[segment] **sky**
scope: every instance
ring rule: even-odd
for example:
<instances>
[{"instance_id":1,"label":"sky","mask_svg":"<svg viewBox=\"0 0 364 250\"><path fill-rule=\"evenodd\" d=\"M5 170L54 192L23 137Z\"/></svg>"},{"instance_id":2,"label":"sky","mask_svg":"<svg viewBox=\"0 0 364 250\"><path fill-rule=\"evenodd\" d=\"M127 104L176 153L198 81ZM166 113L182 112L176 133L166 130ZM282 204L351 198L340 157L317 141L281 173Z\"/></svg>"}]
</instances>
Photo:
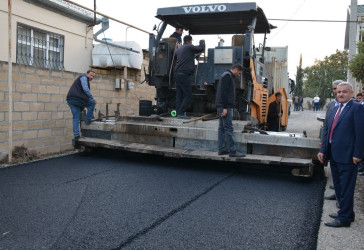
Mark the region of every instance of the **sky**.
<instances>
[{"instance_id":1,"label":"sky","mask_svg":"<svg viewBox=\"0 0 364 250\"><path fill-rule=\"evenodd\" d=\"M324 60L325 56L333 54L338 50L344 50L344 45L346 22L311 22L275 20L269 20L271 19L308 20L325 20L346 21L348 8L352 0L256 0L257 5L262 8L270 23L278 27L270 32L267 36L266 45L272 47L284 47L288 46L288 65L289 77L294 79L301 55L302 55L302 67L312 66L316 60ZM166 0L135 0L131 1L113 0L96 0L97 11L109 16L147 31L152 32L154 24L158 25L160 20L155 17L158 8L170 7L200 4L221 3L225 1L219 0L185 0L181 2ZM110 20L110 28L106 31L104 35L100 35L99 38L105 37L110 38L114 41L135 41L144 49L148 49L148 43L149 35L135 29L129 28L125 25ZM219 40L217 35L206 39L206 43L207 47L216 47ZM94 0L79 0L78 3L82 5L93 9L94 4ZM168 27L164 34L168 36L174 31L174 27ZM243 2L251 2L253 1L235 0L229 0L228 3ZM222 37L227 41L231 41L231 36ZM357 0L358 5L364 4L364 0ZM256 43L264 40L258 36L256 39ZM94 32L98 31L101 25L94 27ZM202 37L194 37L195 44ZM183 35L189 33L185 31Z\"/></svg>"}]
</instances>

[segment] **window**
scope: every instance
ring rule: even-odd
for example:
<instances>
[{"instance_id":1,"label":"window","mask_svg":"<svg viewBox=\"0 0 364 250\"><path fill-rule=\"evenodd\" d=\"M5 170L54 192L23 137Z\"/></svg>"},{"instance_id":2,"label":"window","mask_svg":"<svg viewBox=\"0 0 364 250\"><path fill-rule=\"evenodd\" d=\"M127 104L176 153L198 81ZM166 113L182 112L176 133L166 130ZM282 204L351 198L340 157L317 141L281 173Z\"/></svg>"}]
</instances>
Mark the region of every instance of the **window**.
<instances>
[{"instance_id":1,"label":"window","mask_svg":"<svg viewBox=\"0 0 364 250\"><path fill-rule=\"evenodd\" d=\"M18 24L17 29L17 57L16 61L20 64L30 65L40 67L60 70L64 70L64 36L48 32L38 29L22 24Z\"/></svg>"}]
</instances>

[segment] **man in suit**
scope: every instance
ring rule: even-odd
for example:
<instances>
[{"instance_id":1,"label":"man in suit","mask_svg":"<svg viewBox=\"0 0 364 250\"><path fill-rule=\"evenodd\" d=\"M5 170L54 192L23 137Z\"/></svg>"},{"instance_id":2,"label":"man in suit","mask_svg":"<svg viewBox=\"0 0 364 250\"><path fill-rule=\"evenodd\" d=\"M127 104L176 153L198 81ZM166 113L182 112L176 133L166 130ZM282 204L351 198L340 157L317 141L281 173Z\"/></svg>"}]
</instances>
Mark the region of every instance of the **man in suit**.
<instances>
[{"instance_id":1,"label":"man in suit","mask_svg":"<svg viewBox=\"0 0 364 250\"><path fill-rule=\"evenodd\" d=\"M327 108L324 123L323 121L323 126L322 126L320 135L321 139L321 143L320 146L322 145L324 137L323 137L325 133L327 130L327 122L329 118L331 113L335 107L339 106L340 103L337 100L337 85L342 82L344 82L341 80L336 80L332 83L332 87L334 99L327 105ZM340 196L337 194L334 194L326 196L325 195L324 199L329 200L339 200L338 196Z\"/></svg>"},{"instance_id":2,"label":"man in suit","mask_svg":"<svg viewBox=\"0 0 364 250\"><path fill-rule=\"evenodd\" d=\"M353 209L354 191L356 182L358 167L358 163L363 159L364 145L364 130L361 128L364 123L364 106L352 100L353 94L353 88L351 84L346 82L341 82L337 87L337 101L341 104L332 111L328 120L328 128L325 133L322 145L320 151L317 156L320 162L324 162L325 157L330 160L331 171L334 183L335 193L340 194L340 199L338 200L340 207L338 213L330 214L330 217L335 219L331 222L325 223L326 226L333 227L349 227L354 220L355 216Z\"/></svg>"}]
</instances>

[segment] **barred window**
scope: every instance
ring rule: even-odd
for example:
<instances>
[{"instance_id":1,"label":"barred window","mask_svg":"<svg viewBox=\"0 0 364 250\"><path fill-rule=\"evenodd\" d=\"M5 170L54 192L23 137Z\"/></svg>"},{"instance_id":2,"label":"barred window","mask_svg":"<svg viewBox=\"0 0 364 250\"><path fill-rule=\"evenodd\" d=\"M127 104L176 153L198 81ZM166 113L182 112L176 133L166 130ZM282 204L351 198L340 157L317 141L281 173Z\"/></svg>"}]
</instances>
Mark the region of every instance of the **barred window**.
<instances>
[{"instance_id":1,"label":"barred window","mask_svg":"<svg viewBox=\"0 0 364 250\"><path fill-rule=\"evenodd\" d=\"M18 23L17 28L17 56L16 61L20 64L31 65L39 67L61 70L65 69L64 68L64 36L38 29L22 24Z\"/></svg>"}]
</instances>

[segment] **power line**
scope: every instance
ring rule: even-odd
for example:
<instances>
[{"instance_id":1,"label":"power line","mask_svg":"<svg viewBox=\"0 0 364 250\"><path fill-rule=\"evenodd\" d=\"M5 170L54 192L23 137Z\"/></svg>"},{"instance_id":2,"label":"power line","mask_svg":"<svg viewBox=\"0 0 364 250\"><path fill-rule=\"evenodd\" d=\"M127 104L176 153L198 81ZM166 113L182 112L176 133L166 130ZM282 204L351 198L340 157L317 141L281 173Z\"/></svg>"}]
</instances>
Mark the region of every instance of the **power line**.
<instances>
[{"instance_id":1,"label":"power line","mask_svg":"<svg viewBox=\"0 0 364 250\"><path fill-rule=\"evenodd\" d=\"M349 21L335 20L317 20L301 19L270 19L270 18L267 20L282 21L286 21L303 22L343 22L348 23L352 22L357 23L362 23L362 21L351 21L347 20Z\"/></svg>"}]
</instances>

